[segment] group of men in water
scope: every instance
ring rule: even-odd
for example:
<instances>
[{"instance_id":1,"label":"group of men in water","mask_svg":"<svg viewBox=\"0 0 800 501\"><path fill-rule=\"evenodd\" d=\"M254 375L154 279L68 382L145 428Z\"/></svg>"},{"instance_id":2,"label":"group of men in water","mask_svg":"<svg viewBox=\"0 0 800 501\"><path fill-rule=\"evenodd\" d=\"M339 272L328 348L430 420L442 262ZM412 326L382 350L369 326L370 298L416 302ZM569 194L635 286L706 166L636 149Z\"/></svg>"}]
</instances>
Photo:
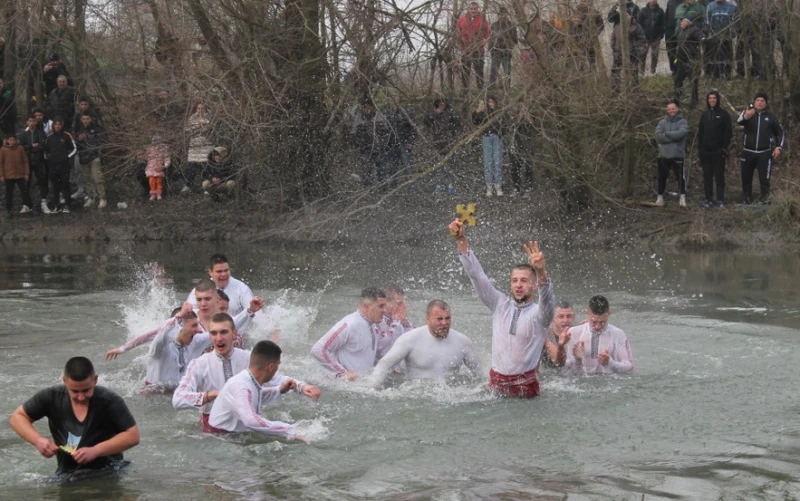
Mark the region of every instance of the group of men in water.
<instances>
[{"instance_id":1,"label":"group of men in water","mask_svg":"<svg viewBox=\"0 0 800 501\"><path fill-rule=\"evenodd\" d=\"M113 359L135 347L149 343L145 392L172 392L173 407L200 409L203 432L218 433L254 431L291 440L308 441L292 424L266 420L260 413L262 405L273 404L291 390L317 401L321 394L319 387L279 373L282 349L272 340L257 341L250 351L245 350L247 324L265 305L243 282L231 277L228 262L224 255L213 255L208 269L210 278L199 281L186 302L162 326L107 352L106 359ZM570 304L556 302L545 259L536 240L523 245L529 263L516 266L511 271L511 297L498 290L491 283L470 246L462 222L457 219L448 225L457 245L460 260L480 299L492 313L492 348L489 389L503 396L529 398L539 395L539 362L573 373L621 373L633 371L633 358L625 332L609 324L609 302L600 295L590 299L586 323L573 327L575 314ZM464 364L475 378L485 374L471 339L451 328L452 320L449 304L438 298L427 303L424 326L416 328L408 321L404 290L393 284L383 289L370 287L362 291L357 311L344 317L314 344L310 353L330 376L379 388L391 372L405 371L405 379L440 379L454 377ZM58 456L58 472L103 469L123 463L122 452L138 444L140 432L122 397L96 384L98 377L90 361L82 356L68 360L62 378L64 384L42 390L15 410L9 422L14 430L46 457ZM47 416L53 439L47 439L34 428L33 422Z\"/></svg>"}]
</instances>

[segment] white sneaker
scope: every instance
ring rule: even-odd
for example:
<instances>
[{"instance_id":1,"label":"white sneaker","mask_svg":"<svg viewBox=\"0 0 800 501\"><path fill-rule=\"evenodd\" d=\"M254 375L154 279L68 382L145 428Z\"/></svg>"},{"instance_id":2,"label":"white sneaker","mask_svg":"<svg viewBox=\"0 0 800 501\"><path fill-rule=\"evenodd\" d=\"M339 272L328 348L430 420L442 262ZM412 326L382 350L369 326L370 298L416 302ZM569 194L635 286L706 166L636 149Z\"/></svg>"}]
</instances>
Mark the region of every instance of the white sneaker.
<instances>
[{"instance_id":1,"label":"white sneaker","mask_svg":"<svg viewBox=\"0 0 800 501\"><path fill-rule=\"evenodd\" d=\"M22 214L26 214L31 212L31 209L27 205L23 205L19 213Z\"/></svg>"},{"instance_id":2,"label":"white sneaker","mask_svg":"<svg viewBox=\"0 0 800 501\"><path fill-rule=\"evenodd\" d=\"M98 209L105 209L107 206L107 201L103 198L101 198L98 204Z\"/></svg>"},{"instance_id":3,"label":"white sneaker","mask_svg":"<svg viewBox=\"0 0 800 501\"><path fill-rule=\"evenodd\" d=\"M70 212L70 210L68 206L64 206L62 210L61 209L61 213L65 214L69 214Z\"/></svg>"},{"instance_id":4,"label":"white sneaker","mask_svg":"<svg viewBox=\"0 0 800 501\"><path fill-rule=\"evenodd\" d=\"M66 201L63 195L59 195L59 204L64 205L66 204Z\"/></svg>"},{"instance_id":5,"label":"white sneaker","mask_svg":"<svg viewBox=\"0 0 800 501\"><path fill-rule=\"evenodd\" d=\"M485 192L486 197L491 197L493 193L492 191L492 187L491 186L487 186L486 193Z\"/></svg>"},{"instance_id":6,"label":"white sneaker","mask_svg":"<svg viewBox=\"0 0 800 501\"><path fill-rule=\"evenodd\" d=\"M663 195L658 195L655 205L661 207L665 205Z\"/></svg>"},{"instance_id":7,"label":"white sneaker","mask_svg":"<svg viewBox=\"0 0 800 501\"><path fill-rule=\"evenodd\" d=\"M501 188L501 185L497 184L499 185L495 185L495 192L498 197L501 196L503 196L503 192Z\"/></svg>"},{"instance_id":8,"label":"white sneaker","mask_svg":"<svg viewBox=\"0 0 800 501\"><path fill-rule=\"evenodd\" d=\"M41 199L41 205L40 207L43 214L50 214L51 212L48 206L47 201L43 199L42 201Z\"/></svg>"},{"instance_id":9,"label":"white sneaker","mask_svg":"<svg viewBox=\"0 0 800 501\"><path fill-rule=\"evenodd\" d=\"M70 198L73 200L77 200L83 198L84 198L84 190L81 188L76 191L76 192L72 194Z\"/></svg>"},{"instance_id":10,"label":"white sneaker","mask_svg":"<svg viewBox=\"0 0 800 501\"><path fill-rule=\"evenodd\" d=\"M85 208L89 208L93 206L94 204L94 199L90 198L88 198L84 204L83 207Z\"/></svg>"},{"instance_id":11,"label":"white sneaker","mask_svg":"<svg viewBox=\"0 0 800 501\"><path fill-rule=\"evenodd\" d=\"M680 195L679 203L680 207L685 207L687 206L686 201L686 195L682 195L684 194Z\"/></svg>"},{"instance_id":12,"label":"white sneaker","mask_svg":"<svg viewBox=\"0 0 800 501\"><path fill-rule=\"evenodd\" d=\"M188 193L191 191L190 187L185 185L181 190L180 193L183 194Z\"/></svg>"}]
</instances>

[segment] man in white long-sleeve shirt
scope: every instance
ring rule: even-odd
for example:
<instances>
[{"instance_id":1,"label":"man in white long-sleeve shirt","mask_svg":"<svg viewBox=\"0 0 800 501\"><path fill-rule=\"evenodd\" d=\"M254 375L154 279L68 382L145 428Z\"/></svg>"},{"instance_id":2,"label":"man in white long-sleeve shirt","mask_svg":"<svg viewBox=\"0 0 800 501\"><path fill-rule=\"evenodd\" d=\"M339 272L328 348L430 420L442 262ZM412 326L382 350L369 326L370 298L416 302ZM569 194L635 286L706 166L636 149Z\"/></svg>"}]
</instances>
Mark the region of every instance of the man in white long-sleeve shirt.
<instances>
[{"instance_id":1,"label":"man in white long-sleeve shirt","mask_svg":"<svg viewBox=\"0 0 800 501\"><path fill-rule=\"evenodd\" d=\"M219 254L215 254L210 257L208 271L211 279L215 284L218 289L222 289L229 298L229 315L234 316L246 309L254 294L250 288L243 282L231 276L231 271L226 256ZM191 303L196 307L197 305L194 288L189 294L187 301Z\"/></svg>"},{"instance_id":2,"label":"man in white long-sleeve shirt","mask_svg":"<svg viewBox=\"0 0 800 501\"><path fill-rule=\"evenodd\" d=\"M463 365L467 366L475 377L482 373L482 367L471 340L461 333L451 329L451 314L449 305L444 301L436 299L429 302L426 311L426 326L411 330L400 337L386 355L377 363L369 379L370 385L379 386L397 363L404 362L406 367L406 378L411 379L437 379L455 376Z\"/></svg>"},{"instance_id":3,"label":"man in white long-sleeve shirt","mask_svg":"<svg viewBox=\"0 0 800 501\"><path fill-rule=\"evenodd\" d=\"M209 425L209 415L212 404L225 382L248 367L250 352L233 347L233 342L236 336L233 320L229 315L220 313L213 316L208 330L214 351L203 355L191 362L187 368L172 398L173 405L176 409L191 408L200 408L203 432L212 432L219 431ZM315 386L297 381L297 392L317 400L321 391ZM279 386L287 377L277 373L274 378L266 384L269 387Z\"/></svg>"},{"instance_id":4,"label":"man in white long-sleeve shirt","mask_svg":"<svg viewBox=\"0 0 800 501\"><path fill-rule=\"evenodd\" d=\"M304 436L297 433L293 425L278 421L269 421L260 415L261 406L277 402L281 395L296 387L296 382L290 378L286 378L276 387L264 387L264 384L273 379L277 373L280 365L281 348L271 341L264 340L257 343L251 352L247 369L238 373L226 382L218 394L211 411L209 422L214 428L228 432L245 432L252 431L293 440L307 441Z\"/></svg>"},{"instance_id":5,"label":"man in white long-sleeve shirt","mask_svg":"<svg viewBox=\"0 0 800 501\"><path fill-rule=\"evenodd\" d=\"M180 313L182 321L168 329L160 331L150 344L147 363L147 373L145 381L146 391L151 392L173 391L177 386L189 363L203 354L211 345L209 336L200 326L195 313L190 310L185 313L182 309Z\"/></svg>"},{"instance_id":6,"label":"man in white long-sleeve shirt","mask_svg":"<svg viewBox=\"0 0 800 501\"><path fill-rule=\"evenodd\" d=\"M387 301L385 292L381 289L370 287L361 292L360 301L357 311L346 316L336 324L312 346L311 354L330 375L352 381L371 371L376 362L377 342L379 331L377 324L382 321L385 312Z\"/></svg>"},{"instance_id":7,"label":"man in white long-sleeve shirt","mask_svg":"<svg viewBox=\"0 0 800 501\"><path fill-rule=\"evenodd\" d=\"M620 329L608 323L610 315L609 301L604 296L595 296L590 299L589 306L587 310L588 322L570 329L571 340L567 347L567 357L565 369L574 373L600 374L617 373L629 373L633 371L634 365L631 349L625 333Z\"/></svg>"},{"instance_id":8,"label":"man in white long-sleeve shirt","mask_svg":"<svg viewBox=\"0 0 800 501\"><path fill-rule=\"evenodd\" d=\"M492 312L492 367L489 373L489 388L505 396L531 398L540 394L537 370L549 326L553 318L555 299L544 257L536 241L522 245L530 264L515 266L511 272L511 299L492 285L470 247L461 221L456 219L448 227L455 237L461 262L474 287L479 298ZM539 305L533 301L534 293L538 285Z\"/></svg>"},{"instance_id":9,"label":"man in white long-sleeve shirt","mask_svg":"<svg viewBox=\"0 0 800 501\"><path fill-rule=\"evenodd\" d=\"M387 303L386 310L381 321L377 324L378 332L376 358L376 362L382 358L389 351L400 336L414 328L412 323L407 318L408 313L405 293L399 285L395 284L387 284L382 288L387 297Z\"/></svg>"}]
</instances>

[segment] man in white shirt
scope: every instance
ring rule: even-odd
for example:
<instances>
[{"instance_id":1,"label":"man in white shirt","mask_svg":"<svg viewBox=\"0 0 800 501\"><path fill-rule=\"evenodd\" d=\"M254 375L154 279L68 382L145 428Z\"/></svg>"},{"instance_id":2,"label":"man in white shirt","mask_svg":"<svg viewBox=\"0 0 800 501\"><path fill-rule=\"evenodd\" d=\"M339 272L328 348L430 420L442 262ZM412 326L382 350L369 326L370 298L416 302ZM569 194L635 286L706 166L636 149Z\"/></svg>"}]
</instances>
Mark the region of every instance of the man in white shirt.
<instances>
[{"instance_id":1,"label":"man in white shirt","mask_svg":"<svg viewBox=\"0 0 800 501\"><path fill-rule=\"evenodd\" d=\"M189 309L188 313L181 311L181 323L158 333L151 343L147 363L147 373L145 384L147 393L153 392L174 391L189 363L203 354L211 345L209 335L200 326L195 313Z\"/></svg>"},{"instance_id":2,"label":"man in white shirt","mask_svg":"<svg viewBox=\"0 0 800 501\"><path fill-rule=\"evenodd\" d=\"M200 356L189 364L172 398L173 405L176 409L191 408L200 408L203 432L217 432L218 430L209 425L209 415L212 404L225 382L238 373L246 369L249 364L250 352L237 348L233 344L237 334L232 318L227 314L219 313L213 316L208 330L214 351ZM320 390L315 386L296 381L296 388L298 392L315 400L320 397ZM279 386L287 377L277 373L274 378L267 383L267 387Z\"/></svg>"},{"instance_id":3,"label":"man in white shirt","mask_svg":"<svg viewBox=\"0 0 800 501\"><path fill-rule=\"evenodd\" d=\"M570 335L569 330L572 326L575 318L575 314L571 304L565 301L561 301L556 305L553 323L548 330L548 335L543 353L542 360L543 364L548 367L563 367L566 361L567 355L566 347L570 339Z\"/></svg>"},{"instance_id":4,"label":"man in white shirt","mask_svg":"<svg viewBox=\"0 0 800 501\"><path fill-rule=\"evenodd\" d=\"M378 331L376 358L376 362L382 358L390 349L400 336L414 328L412 323L408 320L406 297L402 288L396 284L386 284L383 289L387 297L387 303L386 310L381 321L377 325Z\"/></svg>"},{"instance_id":5,"label":"man in white shirt","mask_svg":"<svg viewBox=\"0 0 800 501\"><path fill-rule=\"evenodd\" d=\"M631 349L625 333L620 329L608 323L611 314L608 300L602 296L595 296L590 299L589 306L587 310L588 322L570 329L571 340L567 347L567 357L565 369L574 373L598 374L621 373L629 373L633 371L634 365Z\"/></svg>"},{"instance_id":6,"label":"man in white shirt","mask_svg":"<svg viewBox=\"0 0 800 501\"><path fill-rule=\"evenodd\" d=\"M229 432L244 432L253 431L292 440L299 440L307 443L306 438L298 433L293 425L278 421L269 421L260 415L261 406L277 402L282 394L296 387L296 382L290 378L285 378L278 387L264 387L264 384L273 379L278 371L280 364L281 348L271 341L263 340L256 344L250 354L248 369L238 373L225 383L214 402L210 415L209 422L212 427Z\"/></svg>"},{"instance_id":7,"label":"man in white shirt","mask_svg":"<svg viewBox=\"0 0 800 501\"><path fill-rule=\"evenodd\" d=\"M377 351L377 339L379 332L377 324L382 321L387 304L386 295L383 290L373 287L368 287L361 292L359 305L357 311L346 316L336 324L313 345L310 355L317 360L330 375L352 381L371 371L375 364Z\"/></svg>"},{"instance_id":8,"label":"man in white shirt","mask_svg":"<svg viewBox=\"0 0 800 501\"><path fill-rule=\"evenodd\" d=\"M231 276L231 271L226 256L219 254L215 254L210 257L208 271L211 279L215 284L217 289L222 289L229 298L230 301L228 313L234 316L246 309L253 295L252 290L243 282ZM192 290L186 300L194 305L192 306L197 306L195 295L195 290Z\"/></svg>"},{"instance_id":9,"label":"man in white shirt","mask_svg":"<svg viewBox=\"0 0 800 501\"><path fill-rule=\"evenodd\" d=\"M464 233L464 225L456 218L448 227L455 237L462 264L474 287L479 298L492 312L492 367L489 373L490 379L489 388L504 396L532 398L539 394L539 385L537 371L548 329L553 317L555 298L543 255L536 240L522 246L530 263L516 266L511 271L511 299L493 286L471 249ZM534 293L538 285L539 305L533 301Z\"/></svg>"},{"instance_id":10,"label":"man in white shirt","mask_svg":"<svg viewBox=\"0 0 800 501\"><path fill-rule=\"evenodd\" d=\"M475 377L482 373L482 367L471 340L466 336L450 328L452 322L449 304L437 299L429 303L426 310L426 326L411 330L400 337L386 355L377 363L369 380L372 386L379 386L397 363L404 362L406 367L405 375L409 379L438 379L456 376L463 364L467 366Z\"/></svg>"}]
</instances>

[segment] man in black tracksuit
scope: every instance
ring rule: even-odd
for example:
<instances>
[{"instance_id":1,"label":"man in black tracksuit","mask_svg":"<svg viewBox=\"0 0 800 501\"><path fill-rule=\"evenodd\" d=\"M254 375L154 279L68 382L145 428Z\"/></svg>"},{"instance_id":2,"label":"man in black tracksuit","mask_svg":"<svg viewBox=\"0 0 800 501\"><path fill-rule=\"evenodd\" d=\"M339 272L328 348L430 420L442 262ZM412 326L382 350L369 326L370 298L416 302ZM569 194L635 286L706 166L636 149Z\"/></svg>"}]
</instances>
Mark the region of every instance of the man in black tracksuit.
<instances>
[{"instance_id":1,"label":"man in black tracksuit","mask_svg":"<svg viewBox=\"0 0 800 501\"><path fill-rule=\"evenodd\" d=\"M28 156L29 167L32 174L29 178L27 189L30 194L34 176L39 189L39 194L42 211L43 213L47 208L47 203L49 176L44 156L45 146L47 136L38 123L34 116L30 116L27 120L27 128L18 137L19 142L26 152Z\"/></svg>"},{"instance_id":2,"label":"man in black tracksuit","mask_svg":"<svg viewBox=\"0 0 800 501\"><path fill-rule=\"evenodd\" d=\"M69 176L74 156L78 150L71 135L63 130L64 124L63 119L59 117L53 120L53 133L47 137L45 144L45 155L53 187L52 204L55 208L54 213L62 212L69 213L70 190Z\"/></svg>"},{"instance_id":3,"label":"man in black tracksuit","mask_svg":"<svg viewBox=\"0 0 800 501\"><path fill-rule=\"evenodd\" d=\"M676 63L678 44L678 38L676 32L677 21L675 17L677 7L683 3L683 0L668 0L665 12L665 30L664 34L665 44L671 71L674 75L677 70L677 63Z\"/></svg>"},{"instance_id":4,"label":"man in black tracksuit","mask_svg":"<svg viewBox=\"0 0 800 501\"><path fill-rule=\"evenodd\" d=\"M772 162L780 157L786 144L785 133L776 116L767 110L767 94L761 91L755 95L754 101L747 110L743 111L739 116L738 123L744 127L744 143L742 152L740 156L743 194L743 204L750 204L752 197L752 181L755 170L758 169L760 186L760 198L759 205L766 204L769 194Z\"/></svg>"},{"instance_id":5,"label":"man in black tracksuit","mask_svg":"<svg viewBox=\"0 0 800 501\"><path fill-rule=\"evenodd\" d=\"M721 99L719 93L715 90L707 93L707 104L708 108L700 117L697 140L699 147L699 158L703 174L705 197L703 206L707 208L713 206L713 185L716 178L717 196L717 206L724 207L725 176L725 169L727 158L727 151L732 138L732 121L728 112L721 107Z\"/></svg>"}]
</instances>

